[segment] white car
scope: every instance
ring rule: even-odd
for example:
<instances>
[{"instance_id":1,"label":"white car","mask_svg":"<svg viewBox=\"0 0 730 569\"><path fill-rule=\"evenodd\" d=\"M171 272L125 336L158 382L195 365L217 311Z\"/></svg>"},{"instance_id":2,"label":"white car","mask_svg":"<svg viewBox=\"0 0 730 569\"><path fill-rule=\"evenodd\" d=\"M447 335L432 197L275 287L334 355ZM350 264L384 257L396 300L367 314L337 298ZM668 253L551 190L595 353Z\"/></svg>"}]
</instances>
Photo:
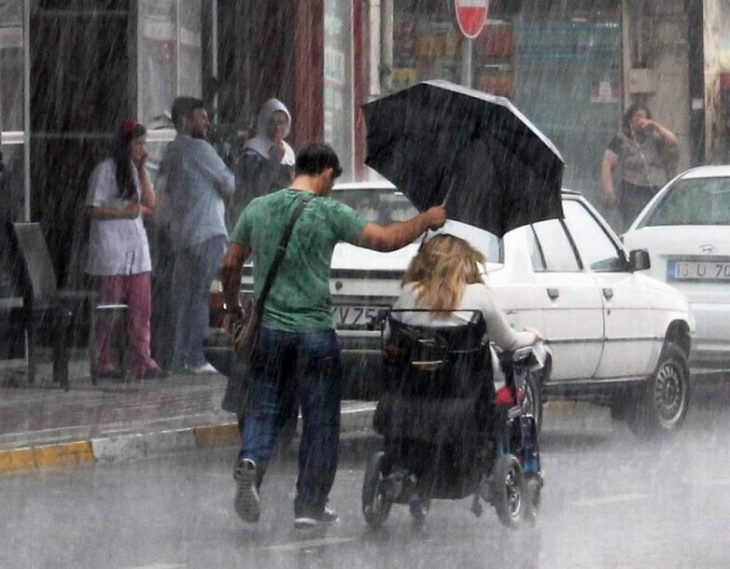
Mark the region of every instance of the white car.
<instances>
[{"instance_id":1,"label":"white car","mask_svg":"<svg viewBox=\"0 0 730 569\"><path fill-rule=\"evenodd\" d=\"M690 334L693 324L686 299L674 289L638 271L648 267L648 254L642 250L627 254L619 240L598 213L578 193L566 191L562 194L565 220L549 220L515 229L500 239L483 230L449 220L443 230L464 238L487 256L486 280L511 325L518 330L530 325L542 332L554 356L541 384L532 383L528 395L539 421L542 402L552 395L608 403L636 432L654 432L674 429L682 423L688 407L690 387L687 360L690 349ZM416 242L392 253L380 253L343 243L336 246L333 256L330 286L333 302L333 316L341 344L346 373L345 398L376 399L382 390L380 331L371 324L380 311L391 306L400 293L401 279L420 242ZM383 224L410 218L416 211L406 197L385 181L336 185L332 195L362 212L370 220ZM252 285L250 269L243 275L242 292L251 294Z\"/></svg>"},{"instance_id":2,"label":"white car","mask_svg":"<svg viewBox=\"0 0 730 569\"><path fill-rule=\"evenodd\" d=\"M694 376L726 376L730 370L730 166L706 166L689 170L679 175L659 192L640 214L623 237L625 245L630 248L642 248L649 251L652 265L647 274L671 285L687 297L696 321L696 329L692 336L692 351L690 363Z\"/></svg>"},{"instance_id":3,"label":"white car","mask_svg":"<svg viewBox=\"0 0 730 569\"><path fill-rule=\"evenodd\" d=\"M510 323L517 329L532 325L543 333L553 353L552 369L538 393L531 394L537 413L545 396L556 395L608 403L638 431L670 430L680 425L686 414L690 388L687 361L693 324L686 299L670 287L637 271L648 267L648 256L642 250L628 254L603 218L578 193L565 191L562 198L566 220L549 220L512 230L500 240L490 233L460 223L448 222L444 230L466 239L487 255L486 280ZM417 253L418 242L392 253L379 253L345 244L338 245L333 255L331 281L335 318L351 382L362 381L361 392L378 386L379 331L367 331L368 320L399 295L402 276L411 258ZM413 215L406 198L384 182L337 185L334 196L369 212L372 220L383 223Z\"/></svg>"}]
</instances>

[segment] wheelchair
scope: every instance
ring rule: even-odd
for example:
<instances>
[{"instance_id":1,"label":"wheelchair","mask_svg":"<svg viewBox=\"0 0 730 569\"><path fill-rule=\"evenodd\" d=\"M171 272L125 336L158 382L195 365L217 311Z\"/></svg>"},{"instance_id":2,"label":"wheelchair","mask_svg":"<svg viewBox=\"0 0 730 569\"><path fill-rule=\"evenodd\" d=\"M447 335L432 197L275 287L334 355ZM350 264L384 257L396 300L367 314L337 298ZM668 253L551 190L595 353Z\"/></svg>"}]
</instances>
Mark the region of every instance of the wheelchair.
<instances>
[{"instance_id":1,"label":"wheelchair","mask_svg":"<svg viewBox=\"0 0 730 569\"><path fill-rule=\"evenodd\" d=\"M525 405L525 387L528 375L538 366L531 347L504 354L500 358L506 379L505 386L495 393L494 383L485 323L481 312L458 310L469 319L464 325L432 327L407 325L403 321L406 313L431 311L417 310L390 310L380 317L381 344L386 385L373 418L374 429L384 438L383 448L369 457L362 490L362 511L368 525L377 528L385 522L393 504L407 505L415 522L423 523L433 499L461 499L471 497L471 510L477 517L483 514L483 503L492 505L504 526L516 528L526 521L535 523L539 511L543 478L540 462L537 424Z\"/></svg>"}]
</instances>

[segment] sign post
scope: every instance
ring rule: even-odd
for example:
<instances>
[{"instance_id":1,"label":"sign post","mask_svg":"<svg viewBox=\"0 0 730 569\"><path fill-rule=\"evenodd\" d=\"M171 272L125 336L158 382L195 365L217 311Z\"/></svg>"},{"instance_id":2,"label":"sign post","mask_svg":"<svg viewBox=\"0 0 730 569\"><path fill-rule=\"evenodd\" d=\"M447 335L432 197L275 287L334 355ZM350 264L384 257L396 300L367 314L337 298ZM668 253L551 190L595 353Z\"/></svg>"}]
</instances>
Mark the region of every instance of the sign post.
<instances>
[{"instance_id":1,"label":"sign post","mask_svg":"<svg viewBox=\"0 0 730 569\"><path fill-rule=\"evenodd\" d=\"M486 21L489 5L489 0L454 0L455 11L459 28L467 40L463 42L462 55L461 82L465 87L473 87L473 40L477 37L484 27Z\"/></svg>"}]
</instances>

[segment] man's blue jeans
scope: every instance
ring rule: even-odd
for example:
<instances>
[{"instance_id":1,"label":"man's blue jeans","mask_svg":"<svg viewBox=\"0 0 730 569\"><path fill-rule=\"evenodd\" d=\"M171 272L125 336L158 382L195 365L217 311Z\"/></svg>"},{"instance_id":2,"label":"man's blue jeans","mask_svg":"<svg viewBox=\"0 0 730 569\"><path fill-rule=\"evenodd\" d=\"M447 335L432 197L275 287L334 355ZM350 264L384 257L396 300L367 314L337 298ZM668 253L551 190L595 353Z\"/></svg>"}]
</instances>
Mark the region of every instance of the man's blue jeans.
<instances>
[{"instance_id":1,"label":"man's blue jeans","mask_svg":"<svg viewBox=\"0 0 730 569\"><path fill-rule=\"evenodd\" d=\"M175 330L175 342L172 366L175 371L182 371L186 368L198 368L206 363L203 351L203 342L209 322L209 308L210 286L222 263L227 239L221 235L209 239L195 246L181 249L177 253L173 274L173 287L176 317Z\"/></svg>"},{"instance_id":2,"label":"man's blue jeans","mask_svg":"<svg viewBox=\"0 0 730 569\"><path fill-rule=\"evenodd\" d=\"M337 466L342 384L342 371L338 339L334 330L296 333L262 328L257 349L252 359L252 372L249 405L242 437L240 458L252 459L263 474L266 469L279 432L286 420L293 398L299 397L303 419L303 427L299 452L299 468L296 497L294 507L296 516L317 515L322 512L334 480Z\"/></svg>"}]
</instances>

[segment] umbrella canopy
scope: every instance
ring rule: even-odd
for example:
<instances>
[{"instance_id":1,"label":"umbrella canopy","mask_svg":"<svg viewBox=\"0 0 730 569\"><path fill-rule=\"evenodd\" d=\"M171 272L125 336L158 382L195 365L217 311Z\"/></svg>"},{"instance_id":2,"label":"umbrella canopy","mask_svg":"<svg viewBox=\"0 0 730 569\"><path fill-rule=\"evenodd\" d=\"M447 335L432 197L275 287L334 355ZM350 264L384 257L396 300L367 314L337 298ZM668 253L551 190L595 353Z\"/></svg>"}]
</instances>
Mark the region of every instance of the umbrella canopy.
<instances>
[{"instance_id":1,"label":"umbrella canopy","mask_svg":"<svg viewBox=\"0 0 730 569\"><path fill-rule=\"evenodd\" d=\"M389 179L422 211L434 205L445 203L449 218L480 227L500 236L516 227L545 219L562 217L561 186L564 163L559 152L548 138L543 134L506 99L463 87L446 81L427 81L362 106L367 126L367 164Z\"/></svg>"}]
</instances>

